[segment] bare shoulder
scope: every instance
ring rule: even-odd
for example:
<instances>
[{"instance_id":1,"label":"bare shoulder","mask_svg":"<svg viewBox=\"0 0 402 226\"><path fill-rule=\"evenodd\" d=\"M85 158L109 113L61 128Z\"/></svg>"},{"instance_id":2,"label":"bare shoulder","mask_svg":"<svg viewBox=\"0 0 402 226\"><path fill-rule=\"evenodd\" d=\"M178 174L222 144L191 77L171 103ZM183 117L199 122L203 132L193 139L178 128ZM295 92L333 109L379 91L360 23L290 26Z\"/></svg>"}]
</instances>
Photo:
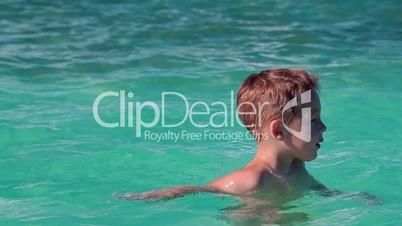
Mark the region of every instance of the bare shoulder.
<instances>
[{"instance_id":1,"label":"bare shoulder","mask_svg":"<svg viewBox=\"0 0 402 226\"><path fill-rule=\"evenodd\" d=\"M242 194L249 193L254 191L258 188L260 180L261 174L258 170L251 168L243 168L234 172L223 177L217 179L204 186L212 190L216 190L220 192L232 194Z\"/></svg>"}]
</instances>

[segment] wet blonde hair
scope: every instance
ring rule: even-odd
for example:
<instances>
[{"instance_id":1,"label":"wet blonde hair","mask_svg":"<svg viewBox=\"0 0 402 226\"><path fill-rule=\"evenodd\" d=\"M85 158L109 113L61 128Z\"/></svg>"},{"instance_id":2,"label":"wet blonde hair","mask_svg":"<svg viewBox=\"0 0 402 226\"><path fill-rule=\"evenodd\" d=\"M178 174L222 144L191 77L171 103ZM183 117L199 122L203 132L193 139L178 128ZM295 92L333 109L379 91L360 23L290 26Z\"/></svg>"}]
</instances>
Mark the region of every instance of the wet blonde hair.
<instances>
[{"instance_id":1,"label":"wet blonde hair","mask_svg":"<svg viewBox=\"0 0 402 226\"><path fill-rule=\"evenodd\" d=\"M261 129L271 121L277 119L282 120L282 109L288 102L302 93L310 89L319 91L318 77L308 73L304 70L298 69L282 69L280 68L261 71L261 72L252 74L243 81L238 90L237 99L237 104L238 116L242 121L244 126L254 135L262 132ZM296 115L299 112L297 107L284 112L283 119L286 123L291 121Z\"/></svg>"}]
</instances>

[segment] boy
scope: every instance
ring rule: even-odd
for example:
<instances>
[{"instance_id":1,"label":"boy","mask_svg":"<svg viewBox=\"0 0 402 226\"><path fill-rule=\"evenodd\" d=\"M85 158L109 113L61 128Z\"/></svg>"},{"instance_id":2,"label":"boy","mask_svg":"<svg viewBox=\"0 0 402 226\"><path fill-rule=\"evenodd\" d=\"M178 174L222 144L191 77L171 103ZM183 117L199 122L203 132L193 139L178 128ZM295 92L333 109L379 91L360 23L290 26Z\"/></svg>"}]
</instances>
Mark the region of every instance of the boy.
<instances>
[{"instance_id":1,"label":"boy","mask_svg":"<svg viewBox=\"0 0 402 226\"><path fill-rule=\"evenodd\" d=\"M168 199L202 191L218 192L237 195L248 194L263 190L304 189L315 187L325 188L311 177L305 168L304 162L314 160L317 156L317 152L323 139L322 135L327 129L320 117L321 106L318 94L319 89L318 78L303 70L281 69L273 69L250 75L240 86L237 97L237 106L238 114L244 125L254 136L258 144L257 153L254 159L243 168L209 183L204 186L183 186L151 191L139 194L113 195L130 200L146 200L151 201Z\"/></svg>"}]
</instances>

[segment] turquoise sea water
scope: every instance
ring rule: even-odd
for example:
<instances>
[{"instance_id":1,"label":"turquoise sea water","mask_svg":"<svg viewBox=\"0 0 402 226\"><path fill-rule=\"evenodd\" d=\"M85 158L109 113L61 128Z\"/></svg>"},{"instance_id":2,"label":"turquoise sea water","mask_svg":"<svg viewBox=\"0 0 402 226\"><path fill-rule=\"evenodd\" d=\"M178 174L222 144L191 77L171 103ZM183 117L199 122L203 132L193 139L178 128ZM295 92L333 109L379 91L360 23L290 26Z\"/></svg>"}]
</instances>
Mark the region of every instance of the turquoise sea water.
<instances>
[{"instance_id":1,"label":"turquoise sea water","mask_svg":"<svg viewBox=\"0 0 402 226\"><path fill-rule=\"evenodd\" d=\"M259 225L267 223L307 225L397 225L402 223L401 167L402 147L402 121L400 114L402 107L402 22L400 1L341 1L330 3L308 1L295 3L278 1L106 1L54 1L2 0L0 7L0 225ZM383 205L368 205L361 201L340 196L326 197L311 194L295 199L284 199L276 206L247 206L234 197L206 193L158 203L133 202L112 198L112 192L139 192L176 185L201 185L244 166L255 155L255 143L251 140L203 139L153 140L145 137L145 132L160 134L167 132L218 133L245 133L245 129L236 123L232 126L198 128L192 125L189 118L180 126L173 128L162 127L161 121L150 128L142 127L138 138L137 123L129 127L129 104L133 104L133 117L137 120L136 104L151 101L161 107L163 91L183 94L190 105L203 100L211 109L211 114L222 110L215 102L224 102L230 112L231 94L248 74L274 67L304 68L321 77L322 117L328 128L318 158L307 165L308 170L325 185L351 194L364 191L384 199ZM125 127L106 128L99 125L93 117L93 105L96 98L104 92L125 90ZM167 123L178 123L184 116L185 100L171 94L165 98L165 118ZM105 97L99 105L99 114L105 122L120 122L120 97ZM141 118L146 123L151 123L155 115L149 106L142 109ZM198 115L193 118L199 124L207 123L210 116ZM223 120L223 116L216 116L216 124Z\"/></svg>"}]
</instances>

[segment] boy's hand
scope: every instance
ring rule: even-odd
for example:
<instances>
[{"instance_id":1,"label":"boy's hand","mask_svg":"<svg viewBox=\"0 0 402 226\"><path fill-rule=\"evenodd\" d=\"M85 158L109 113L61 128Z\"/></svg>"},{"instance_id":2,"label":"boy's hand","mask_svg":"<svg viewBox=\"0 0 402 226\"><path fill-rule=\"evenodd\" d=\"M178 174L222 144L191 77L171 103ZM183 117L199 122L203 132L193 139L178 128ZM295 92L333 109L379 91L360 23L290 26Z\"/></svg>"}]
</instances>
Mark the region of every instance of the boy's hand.
<instances>
[{"instance_id":1,"label":"boy's hand","mask_svg":"<svg viewBox=\"0 0 402 226\"><path fill-rule=\"evenodd\" d=\"M369 205L380 205L384 203L384 200L374 195L370 194L366 192L359 192L357 193L346 195L343 197L353 199L358 199Z\"/></svg>"}]
</instances>

